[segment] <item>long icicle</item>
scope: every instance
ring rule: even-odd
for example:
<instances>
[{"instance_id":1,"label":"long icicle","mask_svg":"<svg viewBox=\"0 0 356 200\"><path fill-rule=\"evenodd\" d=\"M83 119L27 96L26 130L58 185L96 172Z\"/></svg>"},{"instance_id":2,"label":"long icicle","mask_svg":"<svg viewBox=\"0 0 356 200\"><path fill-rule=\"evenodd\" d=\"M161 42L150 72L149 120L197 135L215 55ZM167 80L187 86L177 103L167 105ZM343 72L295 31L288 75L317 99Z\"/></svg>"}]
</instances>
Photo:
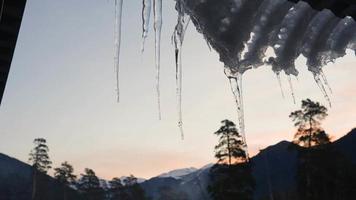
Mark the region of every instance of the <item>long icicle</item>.
<instances>
[{"instance_id":1,"label":"long icicle","mask_svg":"<svg viewBox=\"0 0 356 200\"><path fill-rule=\"evenodd\" d=\"M149 26L151 14L151 8L152 0L142 0L142 46L141 50L142 54L144 52L145 42L148 35L149 30Z\"/></svg>"},{"instance_id":2,"label":"long icicle","mask_svg":"<svg viewBox=\"0 0 356 200\"><path fill-rule=\"evenodd\" d=\"M247 161L249 160L249 156L247 143L246 139L245 128L244 116L243 101L242 82L242 73L238 72L234 73L231 73L230 69L227 67L225 67L225 73L227 76L229 80L230 85L235 101L237 109L239 126L239 130L242 136L244 144L244 149L246 153L246 157Z\"/></svg>"},{"instance_id":3,"label":"long icicle","mask_svg":"<svg viewBox=\"0 0 356 200\"><path fill-rule=\"evenodd\" d=\"M121 30L122 14L122 10L123 0L115 0L115 35L114 33L115 41L115 49L114 62L116 73L116 86L117 98L117 102L121 101L120 100L120 92L119 73L120 54L121 40Z\"/></svg>"},{"instance_id":4,"label":"long icicle","mask_svg":"<svg viewBox=\"0 0 356 200\"><path fill-rule=\"evenodd\" d=\"M331 101L326 90L324 85L321 79L320 78L320 74L318 74L314 73L313 76L314 74L314 79L316 82L318 86L322 93L323 93L324 97L329 104L330 107L332 107Z\"/></svg>"},{"instance_id":5,"label":"long icicle","mask_svg":"<svg viewBox=\"0 0 356 200\"><path fill-rule=\"evenodd\" d=\"M288 75L288 79L289 85L291 92L291 93L293 100L294 104L296 104L296 102L294 90L291 78L290 76L292 75Z\"/></svg>"},{"instance_id":6,"label":"long icicle","mask_svg":"<svg viewBox=\"0 0 356 200\"><path fill-rule=\"evenodd\" d=\"M277 78L281 93L282 97L285 98L284 91L282 85L280 74L278 71L276 74Z\"/></svg>"},{"instance_id":7,"label":"long icicle","mask_svg":"<svg viewBox=\"0 0 356 200\"><path fill-rule=\"evenodd\" d=\"M323 80L325 85L328 87L330 94L334 93L333 92L331 86L330 86L326 77L322 69L320 69L320 73L319 71L321 78L322 76L322 80Z\"/></svg>"},{"instance_id":8,"label":"long icicle","mask_svg":"<svg viewBox=\"0 0 356 200\"><path fill-rule=\"evenodd\" d=\"M245 150L246 154L247 161L249 161L249 156L247 142L246 134L245 129L244 112L244 105L243 96L243 92L242 77L243 79L242 73L240 73L238 74L239 80L239 85L238 85L240 88L240 94L239 96L241 104L240 115L239 120L241 133L243 137L244 145Z\"/></svg>"},{"instance_id":9,"label":"long icicle","mask_svg":"<svg viewBox=\"0 0 356 200\"><path fill-rule=\"evenodd\" d=\"M180 2L177 2L177 4L176 8L178 11L178 16L177 23L174 30L172 37L172 41L174 45L175 49L176 72L176 89L177 103L178 121L178 125L181 135L182 141L184 138L183 124L182 113L182 47L186 30L189 24L190 20L190 18L185 15L182 9Z\"/></svg>"},{"instance_id":10,"label":"long icicle","mask_svg":"<svg viewBox=\"0 0 356 200\"><path fill-rule=\"evenodd\" d=\"M161 112L160 93L160 48L161 38L162 18L162 0L153 0L154 8L154 21L155 41L155 56L156 76L156 91L157 95L158 111L158 115L160 121L161 119Z\"/></svg>"}]
</instances>

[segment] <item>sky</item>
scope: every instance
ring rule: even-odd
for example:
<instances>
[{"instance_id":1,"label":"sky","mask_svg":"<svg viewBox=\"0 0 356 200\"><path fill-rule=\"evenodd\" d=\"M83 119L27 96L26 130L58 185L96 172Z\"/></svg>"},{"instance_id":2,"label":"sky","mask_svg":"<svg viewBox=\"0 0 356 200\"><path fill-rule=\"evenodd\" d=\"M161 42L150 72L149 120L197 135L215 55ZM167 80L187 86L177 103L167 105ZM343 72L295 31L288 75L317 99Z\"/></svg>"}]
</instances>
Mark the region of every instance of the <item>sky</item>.
<instances>
[{"instance_id":1,"label":"sky","mask_svg":"<svg viewBox=\"0 0 356 200\"><path fill-rule=\"evenodd\" d=\"M217 53L209 50L205 41L192 25L188 28L183 51L183 120L185 139L181 140L177 122L174 49L170 39L176 20L174 1L164 1L163 14L161 89L162 120L158 120L157 101L155 92L154 37L151 29L144 54L140 54L141 44L141 0L125 1L123 10L122 39L120 66L121 102L116 103L114 59L114 1L84 0L41 1L33 0L27 2L26 8L3 100L0 109L0 152L27 162L34 138L43 137L47 139L54 168L66 160L73 165L77 174L81 174L86 167L94 169L99 177L108 179L133 174L138 177L149 178L173 169L189 167L201 167L215 161L213 148L218 138L213 134L220 126L220 121L227 118L236 122L237 116L234 101L227 79L223 72L223 64L219 62ZM327 105L327 102L315 83L311 74L306 70L305 61L302 57L295 63L301 75L292 79L297 103L293 103L286 75L282 77L282 87L285 94L283 98L275 75L267 65L244 73L243 83L246 131L249 150L252 155L257 154L259 150L283 140L292 140L295 129L291 121L288 117L289 113L299 108L301 99L310 98ZM348 55L325 67L324 71L333 90L331 97L333 107L329 108L329 116L323 123L323 128L336 140L356 126L356 81L354 77L356 73L354 54L348 51Z\"/></svg>"}]
</instances>

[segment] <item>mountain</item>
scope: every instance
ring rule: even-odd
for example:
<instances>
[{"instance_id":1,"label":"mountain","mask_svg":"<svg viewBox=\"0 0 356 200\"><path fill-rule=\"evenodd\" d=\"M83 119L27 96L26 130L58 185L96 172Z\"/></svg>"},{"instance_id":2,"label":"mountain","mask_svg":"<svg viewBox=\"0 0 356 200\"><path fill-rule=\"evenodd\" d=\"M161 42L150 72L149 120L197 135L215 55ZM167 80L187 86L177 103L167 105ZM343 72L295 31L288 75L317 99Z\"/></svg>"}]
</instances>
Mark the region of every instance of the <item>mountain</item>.
<instances>
[{"instance_id":1,"label":"mountain","mask_svg":"<svg viewBox=\"0 0 356 200\"><path fill-rule=\"evenodd\" d=\"M272 192L277 193L287 191L293 192L293 189L296 183L295 179L297 168L297 154L298 156L297 148L291 148L294 144L290 142L286 141L282 141L273 146L269 146L251 159L252 163L253 163L252 170L256 183L256 186L254 195L255 199L259 199L263 197Z\"/></svg>"},{"instance_id":2,"label":"mountain","mask_svg":"<svg viewBox=\"0 0 356 200\"><path fill-rule=\"evenodd\" d=\"M355 128L352 130L346 135L334 142L333 145L343 154L355 164L356 164L356 153L355 155L356 149L356 128Z\"/></svg>"},{"instance_id":3,"label":"mountain","mask_svg":"<svg viewBox=\"0 0 356 200\"><path fill-rule=\"evenodd\" d=\"M5 199L3 200L12 199L25 200L31 193L32 181L31 183L32 171L32 167L16 159L0 153L0 199Z\"/></svg>"},{"instance_id":4,"label":"mountain","mask_svg":"<svg viewBox=\"0 0 356 200\"><path fill-rule=\"evenodd\" d=\"M171 177L176 179L180 179L184 176L194 172L198 170L197 168L192 167L190 168L186 168L174 170L170 171L166 173L163 173L160 175L156 177L164 178Z\"/></svg>"},{"instance_id":5,"label":"mountain","mask_svg":"<svg viewBox=\"0 0 356 200\"><path fill-rule=\"evenodd\" d=\"M297 168L297 156L300 148L296 145L287 141L281 141L262 150L255 156L251 158L253 175L256 181L256 187L254 196L255 200L268 199L270 194L276 195L282 199L292 199L288 196L295 193L296 183L295 179ZM173 170L150 179L146 181L139 179L140 184L148 196L155 200L160 196L161 191L168 189L172 194L178 194L182 196L187 196L189 200L211 200L206 189L209 184L209 172L213 164L209 164L199 169L193 168L188 168ZM32 181L32 167L16 159L0 153L0 200L29 200L31 195ZM337 150L356 165L356 129L354 129L346 135L331 144ZM62 199L63 186L58 183L50 176L43 175L43 179L46 183L46 195L45 200L53 200ZM79 200L81 198L76 191L71 190L69 200Z\"/></svg>"},{"instance_id":6,"label":"mountain","mask_svg":"<svg viewBox=\"0 0 356 200\"><path fill-rule=\"evenodd\" d=\"M0 153L0 200L30 200L32 192L32 167L25 163L14 158L8 156L4 154ZM38 179L40 179L44 189L41 193L42 197L38 199L49 200L63 200L63 186L51 177L43 174L38 176ZM67 200L78 200L82 199L76 191L68 188L66 192L67 192Z\"/></svg>"},{"instance_id":7,"label":"mountain","mask_svg":"<svg viewBox=\"0 0 356 200\"><path fill-rule=\"evenodd\" d=\"M281 141L262 150L255 156L251 158L253 175L256 182L256 186L254 196L254 200L269 199L270 193L280 197L283 199L288 199L291 194L295 193L296 183L295 179L297 170L297 159L299 147L291 142L285 141ZM145 191L154 200L158 198L161 188L165 187L169 187L172 191L186 194L189 200L211 200L206 189L209 184L209 171L212 165L211 164L178 178L157 176L146 181L141 184ZM356 129L354 129L343 137L332 143L336 150L337 150L350 159L356 165L356 155L353 153L356 152Z\"/></svg>"},{"instance_id":8,"label":"mountain","mask_svg":"<svg viewBox=\"0 0 356 200\"><path fill-rule=\"evenodd\" d=\"M206 190L209 177L209 173L210 167L198 169L191 173L187 174L183 176L179 176L179 178L167 177L155 177L148 180L142 183L141 185L146 192L146 194L152 198L153 200L158 199L160 191L167 186L171 191L175 193L187 195L189 200L208 200L209 198Z\"/></svg>"},{"instance_id":9,"label":"mountain","mask_svg":"<svg viewBox=\"0 0 356 200\"><path fill-rule=\"evenodd\" d=\"M297 151L289 148L293 144L287 141L283 141L275 145L268 147L252 158L251 160L253 164L253 175L256 181L255 197L258 199L268 194L269 188L278 189L276 192L281 191L286 191L293 187L295 183L294 179L296 170L297 155ZM189 174L182 176L177 179L171 177L167 178L158 176L141 183L147 194L155 200L159 197L160 188L165 187L169 187L176 192L184 192L189 198L189 200L209 200L210 198L206 189L209 184L209 171L213 164L210 164ZM271 187L265 187L269 185Z\"/></svg>"}]
</instances>

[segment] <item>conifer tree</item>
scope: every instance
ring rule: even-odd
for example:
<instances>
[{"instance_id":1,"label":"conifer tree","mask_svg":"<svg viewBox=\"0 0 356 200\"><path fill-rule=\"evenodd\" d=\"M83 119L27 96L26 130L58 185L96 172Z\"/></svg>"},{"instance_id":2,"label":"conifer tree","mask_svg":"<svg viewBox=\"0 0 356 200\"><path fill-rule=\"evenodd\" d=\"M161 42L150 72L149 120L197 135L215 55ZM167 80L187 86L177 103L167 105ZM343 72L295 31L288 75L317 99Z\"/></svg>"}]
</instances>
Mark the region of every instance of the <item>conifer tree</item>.
<instances>
[{"instance_id":1,"label":"conifer tree","mask_svg":"<svg viewBox=\"0 0 356 200\"><path fill-rule=\"evenodd\" d=\"M145 192L142 188L138 182L137 178L135 176L131 175L127 177L123 180L124 186L124 190L128 196L129 197L128 200L143 200L147 199Z\"/></svg>"},{"instance_id":2,"label":"conifer tree","mask_svg":"<svg viewBox=\"0 0 356 200\"><path fill-rule=\"evenodd\" d=\"M304 148L300 149L298 157L298 164L297 179L299 195L300 199L310 200L327 199L328 195L322 196L320 195L327 193L326 189L328 184L325 183L328 182L324 179L330 171L324 169L328 169L332 166L329 161L335 154L329 144L331 139L321 127L321 122L327 115L327 108L322 105L318 102L315 102L309 99L303 100L302 101L301 109L292 112L289 117L293 120L294 126L298 128L294 137L295 143Z\"/></svg>"},{"instance_id":3,"label":"conifer tree","mask_svg":"<svg viewBox=\"0 0 356 200\"><path fill-rule=\"evenodd\" d=\"M124 200L129 198L126 192L125 193L124 185L122 183L121 179L120 179L116 177L109 181L109 195L111 200Z\"/></svg>"},{"instance_id":4,"label":"conifer tree","mask_svg":"<svg viewBox=\"0 0 356 200\"><path fill-rule=\"evenodd\" d=\"M32 195L31 199L34 200L39 198L38 196L39 190L38 186L40 181L41 174L47 174L48 170L52 168L51 167L52 162L51 162L48 154L49 150L49 149L44 138L35 138L33 142L35 146L31 151L29 155L29 162L31 163L33 172L32 194Z\"/></svg>"},{"instance_id":5,"label":"conifer tree","mask_svg":"<svg viewBox=\"0 0 356 200\"><path fill-rule=\"evenodd\" d=\"M54 178L58 180L59 182L63 184L68 185L75 183L76 179L76 175L73 174L74 170L72 166L66 161L62 163L61 162L61 166L57 168L54 168Z\"/></svg>"},{"instance_id":6,"label":"conifer tree","mask_svg":"<svg viewBox=\"0 0 356 200\"><path fill-rule=\"evenodd\" d=\"M66 161L62 163L60 167L56 168L54 168L54 178L60 182L63 186L63 199L66 200L67 198L67 187L72 185L75 183L76 179L76 175L73 174L74 170L72 166Z\"/></svg>"},{"instance_id":7,"label":"conifer tree","mask_svg":"<svg viewBox=\"0 0 356 200\"><path fill-rule=\"evenodd\" d=\"M211 168L210 173L211 182L208 188L209 193L213 200L252 200L255 183L252 174L251 164L246 155L247 155L244 149L244 143L241 136L238 132L235 124L229 120L222 120L222 126L215 133L219 138L219 143L215 147L215 156L218 160L216 164Z\"/></svg>"},{"instance_id":8,"label":"conifer tree","mask_svg":"<svg viewBox=\"0 0 356 200\"><path fill-rule=\"evenodd\" d=\"M50 168L51 170L51 166L52 162L51 162L48 154L49 150L49 149L44 138L36 138L33 143L34 143L35 147L31 150L30 155L29 153L30 157L29 160L33 167L33 168L42 173L45 173L45 175Z\"/></svg>"},{"instance_id":9,"label":"conifer tree","mask_svg":"<svg viewBox=\"0 0 356 200\"><path fill-rule=\"evenodd\" d=\"M214 133L215 134L219 137L219 141L218 145L215 146L215 156L218 160L218 163L222 164L224 163L230 165L231 165L238 162L243 162L247 160L246 153L243 148L244 147L244 143L242 139L242 137L238 132L235 124L231 121L227 120L222 120L222 125L219 129L219 130Z\"/></svg>"},{"instance_id":10,"label":"conifer tree","mask_svg":"<svg viewBox=\"0 0 356 200\"><path fill-rule=\"evenodd\" d=\"M94 171L92 169L86 168L84 174L81 174L81 177L79 181L78 182L78 188L81 192L85 198L87 200L103 200L104 198L104 191L100 184L100 180L99 179L96 175Z\"/></svg>"},{"instance_id":11,"label":"conifer tree","mask_svg":"<svg viewBox=\"0 0 356 200\"><path fill-rule=\"evenodd\" d=\"M305 99L307 100L302 100L302 105L300 110L297 110L291 113L289 117L294 121L294 125L298 128L297 132L294 137L295 137L295 142L301 146L309 148L313 146L318 145L326 144L330 142L330 138L321 127L321 122L327 115L327 108L319 103L320 102L315 102L309 99Z\"/></svg>"}]
</instances>

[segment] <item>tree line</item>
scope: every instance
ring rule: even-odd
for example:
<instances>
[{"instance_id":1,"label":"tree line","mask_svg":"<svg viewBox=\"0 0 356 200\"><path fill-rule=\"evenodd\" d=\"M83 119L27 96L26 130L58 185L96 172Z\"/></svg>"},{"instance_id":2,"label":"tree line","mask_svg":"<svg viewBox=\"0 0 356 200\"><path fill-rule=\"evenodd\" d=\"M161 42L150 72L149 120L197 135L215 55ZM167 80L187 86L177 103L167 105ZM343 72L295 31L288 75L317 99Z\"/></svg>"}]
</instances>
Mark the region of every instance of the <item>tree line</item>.
<instances>
[{"instance_id":1,"label":"tree line","mask_svg":"<svg viewBox=\"0 0 356 200\"><path fill-rule=\"evenodd\" d=\"M65 160L59 167L54 168L54 178L57 183L59 183L62 197L56 198L66 200L72 199L79 200L77 199L90 200L144 200L148 199L145 194L144 190L140 186L136 177L131 175L122 179L116 177L109 181L100 180L92 169L86 168L82 174L78 177L74 173L74 167ZM31 200L48 200L48 185L49 183L47 174L48 170L52 168L52 163L49 156L49 147L47 146L46 139L42 138L36 138L34 141L34 146L29 155L29 162L31 163L33 172L32 179L32 191ZM79 193L79 195L73 195L73 193Z\"/></svg>"}]
</instances>

